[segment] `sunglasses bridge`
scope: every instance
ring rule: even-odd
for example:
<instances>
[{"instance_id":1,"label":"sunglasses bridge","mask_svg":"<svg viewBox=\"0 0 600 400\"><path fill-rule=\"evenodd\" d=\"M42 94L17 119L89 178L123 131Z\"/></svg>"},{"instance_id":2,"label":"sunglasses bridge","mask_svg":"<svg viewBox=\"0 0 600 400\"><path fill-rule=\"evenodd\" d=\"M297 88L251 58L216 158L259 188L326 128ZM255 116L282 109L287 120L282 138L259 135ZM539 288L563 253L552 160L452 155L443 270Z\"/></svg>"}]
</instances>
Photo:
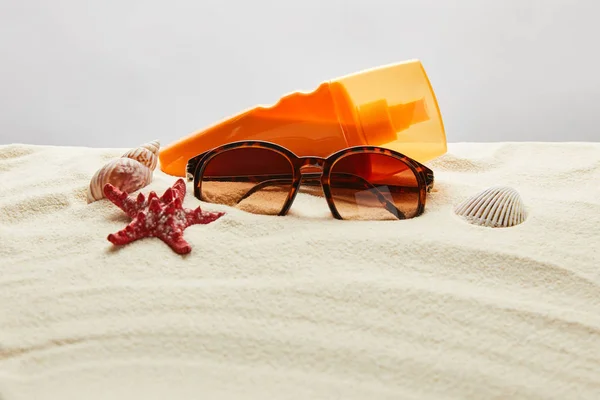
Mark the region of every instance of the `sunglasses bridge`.
<instances>
[{"instance_id":1,"label":"sunglasses bridge","mask_svg":"<svg viewBox=\"0 0 600 400\"><path fill-rule=\"evenodd\" d=\"M300 165L299 170L301 174L301 178L303 183L310 183L315 181L315 179L320 179L322 177L325 161L324 159L315 157L299 157Z\"/></svg>"}]
</instances>

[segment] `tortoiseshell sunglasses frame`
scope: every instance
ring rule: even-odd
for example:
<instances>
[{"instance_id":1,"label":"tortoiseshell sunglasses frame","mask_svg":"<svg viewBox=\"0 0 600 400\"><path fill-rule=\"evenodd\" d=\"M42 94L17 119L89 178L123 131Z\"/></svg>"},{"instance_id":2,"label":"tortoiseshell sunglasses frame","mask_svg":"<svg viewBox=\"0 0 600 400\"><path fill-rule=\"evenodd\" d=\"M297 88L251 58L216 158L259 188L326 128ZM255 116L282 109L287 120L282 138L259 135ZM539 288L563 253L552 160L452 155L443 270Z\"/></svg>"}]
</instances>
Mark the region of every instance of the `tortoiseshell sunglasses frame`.
<instances>
[{"instance_id":1,"label":"tortoiseshell sunglasses frame","mask_svg":"<svg viewBox=\"0 0 600 400\"><path fill-rule=\"evenodd\" d=\"M286 200L278 215L283 216L288 212L299 190L303 176L301 169L307 166L316 166L322 168L322 173L320 177L320 181L327 203L334 218L343 219L337 209L331 192L330 181L330 175L331 169L337 161L351 154L380 154L392 157L401 161L410 168L417 178L419 194L418 199L418 208L413 218L419 216L425 211L426 195L434 186L434 176L433 171L424 165L396 151L376 146L356 146L343 149L336 152L327 157L305 156L298 156L287 148L271 142L256 140L254 141L241 141L231 142L217 147L200 154L188 160L186 168L186 174L188 181L193 181L194 189L194 196L203 202L201 194L201 178L208 163L212 158L223 152L235 149L252 148L266 149L277 152L286 158L291 164L293 171L292 183ZM245 177L244 181L254 181L249 177ZM258 179L255 183L261 183Z\"/></svg>"}]
</instances>

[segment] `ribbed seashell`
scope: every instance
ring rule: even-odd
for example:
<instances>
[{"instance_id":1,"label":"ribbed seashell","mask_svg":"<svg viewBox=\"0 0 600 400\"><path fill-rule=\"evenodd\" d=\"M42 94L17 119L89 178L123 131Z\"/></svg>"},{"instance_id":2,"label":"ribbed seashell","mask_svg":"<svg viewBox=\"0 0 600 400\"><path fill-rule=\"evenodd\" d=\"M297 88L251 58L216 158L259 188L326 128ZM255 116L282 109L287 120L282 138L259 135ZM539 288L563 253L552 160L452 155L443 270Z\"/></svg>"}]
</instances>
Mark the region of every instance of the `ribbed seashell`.
<instances>
[{"instance_id":1,"label":"ribbed seashell","mask_svg":"<svg viewBox=\"0 0 600 400\"><path fill-rule=\"evenodd\" d=\"M110 183L121 190L130 193L148 185L152 180L153 170L147 166L132 158L123 157L112 160L107 163L94 174L89 185L87 193L87 199L88 203L104 198L103 189L106 183Z\"/></svg>"},{"instance_id":2,"label":"ribbed seashell","mask_svg":"<svg viewBox=\"0 0 600 400\"><path fill-rule=\"evenodd\" d=\"M136 160L146 166L152 170L155 170L158 160L157 155L144 147L140 147L135 149L130 150L121 156L123 158L128 158Z\"/></svg>"},{"instance_id":3,"label":"ribbed seashell","mask_svg":"<svg viewBox=\"0 0 600 400\"><path fill-rule=\"evenodd\" d=\"M154 140L126 152L119 158L110 161L97 171L92 178L87 193L87 199L88 203L104 198L103 189L106 183L110 183L117 188L130 193L148 185L152 180L152 176L158 162L158 152L160 148L160 144L158 140Z\"/></svg>"},{"instance_id":4,"label":"ribbed seashell","mask_svg":"<svg viewBox=\"0 0 600 400\"><path fill-rule=\"evenodd\" d=\"M160 142L157 140L153 140L153 141L146 143L140 146L141 148L145 148L148 150L149 150L157 156L160 148Z\"/></svg>"},{"instance_id":5,"label":"ribbed seashell","mask_svg":"<svg viewBox=\"0 0 600 400\"><path fill-rule=\"evenodd\" d=\"M515 226L523 222L526 218L526 209L519 193L514 189L510 187L500 186L495 186L487 189L467 199L455 207L454 211L457 215L462 217L468 222L475 225L494 228Z\"/></svg>"},{"instance_id":6,"label":"ribbed seashell","mask_svg":"<svg viewBox=\"0 0 600 400\"><path fill-rule=\"evenodd\" d=\"M158 153L160 146L159 141L153 141L145 144L137 148L128 151L121 156L137 160L138 161L153 170L156 168L158 161Z\"/></svg>"}]
</instances>

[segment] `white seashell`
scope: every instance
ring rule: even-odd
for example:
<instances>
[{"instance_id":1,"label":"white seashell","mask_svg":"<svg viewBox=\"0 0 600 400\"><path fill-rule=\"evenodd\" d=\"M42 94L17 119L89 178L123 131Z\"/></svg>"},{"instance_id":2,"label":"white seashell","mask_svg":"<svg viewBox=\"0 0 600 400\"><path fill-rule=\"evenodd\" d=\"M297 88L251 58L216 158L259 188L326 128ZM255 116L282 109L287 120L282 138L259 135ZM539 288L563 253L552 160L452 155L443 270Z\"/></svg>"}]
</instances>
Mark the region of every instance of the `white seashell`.
<instances>
[{"instance_id":1,"label":"white seashell","mask_svg":"<svg viewBox=\"0 0 600 400\"><path fill-rule=\"evenodd\" d=\"M128 158L136 160L146 166L152 170L156 169L158 158L156 154L146 148L142 147L138 147L129 151L125 153L120 157L124 158Z\"/></svg>"},{"instance_id":2,"label":"white seashell","mask_svg":"<svg viewBox=\"0 0 600 400\"><path fill-rule=\"evenodd\" d=\"M526 210L523 202L518 192L510 187L496 186L487 189L467 199L455 207L454 212L459 216L463 217L468 222L475 225L497 228L500 227L509 227L517 225L523 222L526 217Z\"/></svg>"},{"instance_id":3,"label":"white seashell","mask_svg":"<svg viewBox=\"0 0 600 400\"><path fill-rule=\"evenodd\" d=\"M119 189L130 193L148 185L152 180L153 170L147 166L134 159L125 157L126 158L118 158L110 161L101 168L94 174L88 187L87 198L88 203L104 198L103 188L108 183L110 183Z\"/></svg>"}]
</instances>

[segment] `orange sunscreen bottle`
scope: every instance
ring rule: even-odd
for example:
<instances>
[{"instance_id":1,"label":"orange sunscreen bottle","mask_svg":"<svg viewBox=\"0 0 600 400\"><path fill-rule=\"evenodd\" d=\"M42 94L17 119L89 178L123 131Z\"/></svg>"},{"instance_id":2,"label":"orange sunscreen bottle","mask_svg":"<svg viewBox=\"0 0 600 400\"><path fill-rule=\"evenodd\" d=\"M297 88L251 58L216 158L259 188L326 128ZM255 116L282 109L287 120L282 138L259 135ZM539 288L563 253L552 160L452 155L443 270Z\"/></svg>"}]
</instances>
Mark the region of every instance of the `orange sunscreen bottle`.
<instances>
[{"instance_id":1,"label":"orange sunscreen bottle","mask_svg":"<svg viewBox=\"0 0 600 400\"><path fill-rule=\"evenodd\" d=\"M164 147L159 153L160 169L168 175L186 176L186 163L192 157L226 143L244 140L263 140L282 145L300 156L319 156L324 157L349 146L374 145L392 149L423 163L444 154L447 150L444 126L435 95L422 64L419 60L411 60L359 72L321 83L313 92L294 92L283 97L273 106L258 106L222 121L204 130L194 133Z\"/></svg>"}]
</instances>

